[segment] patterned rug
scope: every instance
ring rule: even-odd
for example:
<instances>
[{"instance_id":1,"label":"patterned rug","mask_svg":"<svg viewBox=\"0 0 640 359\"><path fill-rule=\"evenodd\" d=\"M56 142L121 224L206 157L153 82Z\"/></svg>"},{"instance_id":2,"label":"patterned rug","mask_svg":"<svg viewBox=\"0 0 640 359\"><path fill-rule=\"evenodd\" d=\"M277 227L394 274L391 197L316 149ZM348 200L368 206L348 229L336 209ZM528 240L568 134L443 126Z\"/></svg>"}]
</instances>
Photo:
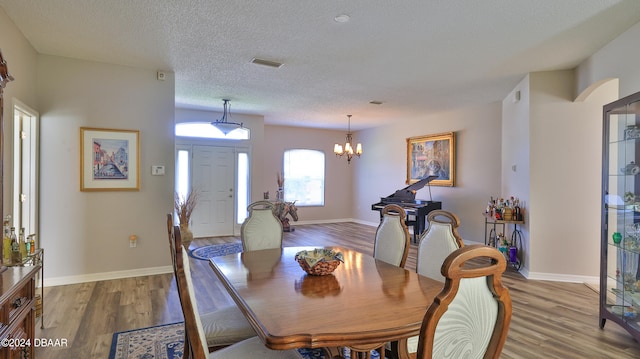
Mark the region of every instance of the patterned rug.
<instances>
[{"instance_id":1,"label":"patterned rug","mask_svg":"<svg viewBox=\"0 0 640 359\"><path fill-rule=\"evenodd\" d=\"M182 322L114 333L110 352L109 359L181 359L184 348L184 327ZM306 349L304 348L297 351L306 359L328 359L322 349ZM372 359L379 358L378 352L373 351ZM345 359L349 359L349 353L345 352Z\"/></svg>"},{"instance_id":2,"label":"patterned rug","mask_svg":"<svg viewBox=\"0 0 640 359\"><path fill-rule=\"evenodd\" d=\"M195 249L190 252L191 257L202 260L207 260L212 257L221 256L236 253L242 252L242 244L239 242L234 242L232 243L214 244L201 247Z\"/></svg>"}]
</instances>

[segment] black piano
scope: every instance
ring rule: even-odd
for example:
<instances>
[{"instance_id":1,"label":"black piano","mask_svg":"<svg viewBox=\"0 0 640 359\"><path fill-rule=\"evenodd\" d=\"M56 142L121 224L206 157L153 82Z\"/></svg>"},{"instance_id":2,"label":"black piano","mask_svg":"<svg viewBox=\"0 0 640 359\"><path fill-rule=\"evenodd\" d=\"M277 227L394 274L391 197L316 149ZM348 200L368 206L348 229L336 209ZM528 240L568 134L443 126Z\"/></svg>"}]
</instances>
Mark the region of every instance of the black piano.
<instances>
[{"instance_id":1,"label":"black piano","mask_svg":"<svg viewBox=\"0 0 640 359\"><path fill-rule=\"evenodd\" d=\"M413 227L414 238L414 242L417 242L417 238L425 229L426 216L431 211L442 208L442 203L438 201L414 199L417 191L426 185L431 181L438 178L438 176L428 176L402 189L398 190L387 197L381 198L381 201L372 205L371 209L380 212L380 217L382 220L382 209L389 204L395 204L404 208L407 215L406 225Z\"/></svg>"}]
</instances>

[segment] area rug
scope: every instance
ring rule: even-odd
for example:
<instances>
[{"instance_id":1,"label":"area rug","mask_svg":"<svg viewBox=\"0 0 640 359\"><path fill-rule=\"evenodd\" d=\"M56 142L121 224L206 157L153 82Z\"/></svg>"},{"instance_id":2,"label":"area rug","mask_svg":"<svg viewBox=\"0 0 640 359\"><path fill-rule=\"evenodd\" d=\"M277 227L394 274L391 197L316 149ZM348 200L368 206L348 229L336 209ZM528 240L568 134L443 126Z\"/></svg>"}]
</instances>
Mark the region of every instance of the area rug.
<instances>
[{"instance_id":1,"label":"area rug","mask_svg":"<svg viewBox=\"0 0 640 359\"><path fill-rule=\"evenodd\" d=\"M110 352L109 359L181 359L184 348L184 327L182 322L169 324L121 332L114 333ZM328 359L322 349L297 349L304 359ZM372 358L379 359L378 352L372 352ZM349 359L349 353L345 351L345 359Z\"/></svg>"},{"instance_id":2,"label":"area rug","mask_svg":"<svg viewBox=\"0 0 640 359\"><path fill-rule=\"evenodd\" d=\"M209 245L201 247L194 249L190 252L191 257L202 260L208 260L209 258L242 252L242 244L239 242L233 242L231 243L226 243Z\"/></svg>"}]
</instances>

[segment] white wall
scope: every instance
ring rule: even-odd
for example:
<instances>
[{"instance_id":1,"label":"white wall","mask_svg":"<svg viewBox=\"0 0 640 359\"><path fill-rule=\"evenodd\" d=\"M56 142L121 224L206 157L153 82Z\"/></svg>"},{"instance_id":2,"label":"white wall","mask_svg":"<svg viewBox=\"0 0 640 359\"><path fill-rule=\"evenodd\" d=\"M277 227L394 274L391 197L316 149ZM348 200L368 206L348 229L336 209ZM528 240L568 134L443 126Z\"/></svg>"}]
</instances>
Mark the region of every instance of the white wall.
<instances>
[{"instance_id":1,"label":"white wall","mask_svg":"<svg viewBox=\"0 0 640 359\"><path fill-rule=\"evenodd\" d=\"M530 159L531 155L530 126L530 78L528 74L502 102L502 131L501 194L505 196L513 196L519 198L524 221L524 225L519 225L518 229L522 231L521 262L522 272L528 272L530 265L530 246L529 223L530 184L531 168ZM507 229L509 237L514 231L511 224Z\"/></svg>"},{"instance_id":2,"label":"white wall","mask_svg":"<svg viewBox=\"0 0 640 359\"><path fill-rule=\"evenodd\" d=\"M174 75L168 72L165 81L156 81L156 71L139 69L57 57L40 55L38 59L37 72L38 109L41 116L41 241L46 250L45 280L49 279L49 284L88 280L101 277L107 273L112 277L142 269L153 271L170 270L165 217L172 210L174 165ZM81 192L79 183L80 127L89 127L140 130L140 192ZM151 176L151 165L165 165L166 176ZM128 236L135 234L139 237L137 248L129 248Z\"/></svg>"},{"instance_id":3,"label":"white wall","mask_svg":"<svg viewBox=\"0 0 640 359\"><path fill-rule=\"evenodd\" d=\"M364 154L355 164L356 173L354 190L355 202L354 214L358 219L374 223L379 222L379 213L370 209L372 204L406 186L407 147L406 139L410 137L454 131L456 135L456 170L455 187L431 187L433 201L442 201L442 207L457 214L461 220L460 234L465 241L484 242L484 220L483 213L490 197L500 194L501 158L501 103L491 103L485 105L465 107L424 117L419 120L396 120L392 125L361 131L356 134L364 147ZM429 199L429 193L426 187L416 193L416 198Z\"/></svg>"},{"instance_id":4,"label":"white wall","mask_svg":"<svg viewBox=\"0 0 640 359\"><path fill-rule=\"evenodd\" d=\"M4 157L3 166L3 206L5 210L5 214L10 212L12 207L12 153L13 143L12 139L13 125L13 99L19 100L26 105L32 108L36 108L36 75L35 68L37 60L37 53L9 18L0 6L0 49L7 63L9 74L14 77L14 81L8 83L3 92L4 96L4 137L2 143Z\"/></svg>"}]
</instances>

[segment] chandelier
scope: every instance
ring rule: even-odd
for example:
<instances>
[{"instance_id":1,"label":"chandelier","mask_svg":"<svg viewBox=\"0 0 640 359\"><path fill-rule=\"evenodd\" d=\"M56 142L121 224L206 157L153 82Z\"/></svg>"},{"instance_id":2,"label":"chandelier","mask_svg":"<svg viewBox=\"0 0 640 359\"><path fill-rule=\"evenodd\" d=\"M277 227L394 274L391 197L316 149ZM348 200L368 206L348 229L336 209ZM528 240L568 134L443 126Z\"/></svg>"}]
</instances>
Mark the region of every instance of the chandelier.
<instances>
[{"instance_id":1,"label":"chandelier","mask_svg":"<svg viewBox=\"0 0 640 359\"><path fill-rule=\"evenodd\" d=\"M230 122L228 121L229 113L229 107L230 107L228 99L223 99L223 115L221 119L211 122L211 125L221 131L225 136L231 132L238 129L243 129L243 123Z\"/></svg>"},{"instance_id":2,"label":"chandelier","mask_svg":"<svg viewBox=\"0 0 640 359\"><path fill-rule=\"evenodd\" d=\"M346 157L349 164L354 155L360 157L363 151L362 148L362 144L360 143L356 144L355 153L352 144L353 138L352 134L350 130L350 122L352 115L347 115L348 119L348 130L346 136L346 141L344 147L337 143L334 146L334 152L336 156L340 157L346 154Z\"/></svg>"}]
</instances>

